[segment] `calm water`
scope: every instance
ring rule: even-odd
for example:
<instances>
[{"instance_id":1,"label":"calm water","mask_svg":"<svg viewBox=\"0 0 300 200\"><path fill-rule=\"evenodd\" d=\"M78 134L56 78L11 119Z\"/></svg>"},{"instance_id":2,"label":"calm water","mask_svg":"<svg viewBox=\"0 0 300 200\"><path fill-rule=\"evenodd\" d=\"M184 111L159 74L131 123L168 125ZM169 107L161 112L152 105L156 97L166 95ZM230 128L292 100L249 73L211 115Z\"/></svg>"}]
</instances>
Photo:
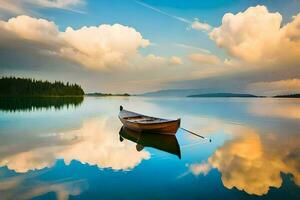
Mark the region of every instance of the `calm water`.
<instances>
[{"instance_id":1,"label":"calm water","mask_svg":"<svg viewBox=\"0 0 300 200\"><path fill-rule=\"evenodd\" d=\"M121 98L95 98L91 97L72 105L51 107L51 102L45 106L17 105L15 109L10 105L0 108L0 199L57 199L61 200L72 199L297 199L300 199L300 99L269 99L209 98L205 99L175 98L143 98L139 97ZM119 105L123 105L127 109L147 114L169 118L182 118L182 126L212 139L211 143L181 130L177 131L177 138L165 145L166 140L151 139L147 138L143 140L136 137L119 136L121 125L117 117ZM143 143L138 145L134 142Z\"/></svg>"}]
</instances>

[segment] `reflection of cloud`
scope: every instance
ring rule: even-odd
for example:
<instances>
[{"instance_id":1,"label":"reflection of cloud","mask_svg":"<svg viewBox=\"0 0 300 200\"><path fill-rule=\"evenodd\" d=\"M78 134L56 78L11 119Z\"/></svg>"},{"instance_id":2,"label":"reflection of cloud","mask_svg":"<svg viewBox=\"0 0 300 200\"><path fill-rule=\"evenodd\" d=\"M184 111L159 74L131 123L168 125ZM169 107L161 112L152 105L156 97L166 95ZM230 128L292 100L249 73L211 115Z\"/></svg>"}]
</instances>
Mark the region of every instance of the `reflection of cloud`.
<instances>
[{"instance_id":1,"label":"reflection of cloud","mask_svg":"<svg viewBox=\"0 0 300 200\"><path fill-rule=\"evenodd\" d=\"M210 172L211 166L209 163L203 162L202 163L198 163L192 164L189 166L189 170L195 175L196 175L196 176L201 174L205 175L208 174L209 170Z\"/></svg>"},{"instance_id":2,"label":"reflection of cloud","mask_svg":"<svg viewBox=\"0 0 300 200\"><path fill-rule=\"evenodd\" d=\"M26 172L30 170L37 170L42 169L46 167L52 167L56 160L53 154L49 152L49 149L41 149L37 148L39 149L34 149L30 151L26 152L19 152L9 157L3 158L0 161L0 166L7 166L8 168L20 173L22 173Z\"/></svg>"},{"instance_id":3,"label":"reflection of cloud","mask_svg":"<svg viewBox=\"0 0 300 200\"><path fill-rule=\"evenodd\" d=\"M73 137L77 137L78 142L68 146L63 150L56 155L62 158L68 163L73 159L78 160L84 163L88 163L92 165L96 165L103 168L111 168L117 170L124 169L124 170L133 168L137 165L144 159L148 159L150 156L148 152L144 151L140 152L136 151L135 145L125 141L121 143L119 140L118 130L113 133L108 129L107 125L108 121L102 120L93 120L86 122L80 130L73 131L61 134L62 136Z\"/></svg>"},{"instance_id":4,"label":"reflection of cloud","mask_svg":"<svg viewBox=\"0 0 300 200\"><path fill-rule=\"evenodd\" d=\"M74 187L78 181L74 181L74 182L61 183L55 184L40 184L23 194L24 196L21 198L19 199L31 199L29 198L40 196L47 193L52 192L56 193L57 199L60 200L68 200L70 195L75 196L79 195L82 192L80 187Z\"/></svg>"},{"instance_id":5,"label":"reflection of cloud","mask_svg":"<svg viewBox=\"0 0 300 200\"><path fill-rule=\"evenodd\" d=\"M230 189L234 187L240 190L243 190L250 194L262 195L267 193L270 187L279 188L282 183L281 172L288 174L288 173L292 174L294 180L297 185L300 185L300 141L297 139L288 142L276 135L271 135L272 137L265 138L265 135L260 136L253 130L246 128L240 128L235 130L236 138L227 142L221 147L215 151L213 155L208 159L208 163L200 165L202 168L207 165L217 169L221 172L223 185ZM196 171L191 170L195 175L199 175L203 171L207 172L204 170Z\"/></svg>"},{"instance_id":6,"label":"reflection of cloud","mask_svg":"<svg viewBox=\"0 0 300 200\"><path fill-rule=\"evenodd\" d=\"M71 131L63 132L58 134L56 144L51 144L37 148L33 147L25 152L21 151L2 157L0 161L0 166L6 166L10 169L20 172L27 172L28 170L41 169L47 167L51 167L57 159L64 159L65 163L69 163L73 160L77 160L83 163L87 163L91 165L96 165L100 168L111 168L117 170L126 170L134 168L137 165L144 159L148 159L151 155L146 151L137 152L134 144L128 141L120 142L119 139L118 130L115 130L110 127L110 120L104 119L93 119L95 120L86 121L80 129ZM8 155L11 152L7 152Z\"/></svg>"},{"instance_id":7,"label":"reflection of cloud","mask_svg":"<svg viewBox=\"0 0 300 200\"><path fill-rule=\"evenodd\" d=\"M58 200L68 200L70 195L75 196L80 194L87 186L86 182L82 180L63 181L49 182L40 181L34 180L35 176L22 175L18 175L0 180L1 200L8 200L12 199L21 200L31 199L51 192L55 193Z\"/></svg>"},{"instance_id":8,"label":"reflection of cloud","mask_svg":"<svg viewBox=\"0 0 300 200\"><path fill-rule=\"evenodd\" d=\"M250 104L249 112L256 115L266 117L276 117L290 119L300 119L300 105L296 102L291 101L287 99L283 101L279 101L275 99L267 99L263 106L262 107L261 101L254 102Z\"/></svg>"},{"instance_id":9,"label":"reflection of cloud","mask_svg":"<svg viewBox=\"0 0 300 200\"><path fill-rule=\"evenodd\" d=\"M21 177L13 177L5 180L1 180L0 183L0 191L8 190L14 188L21 183L22 179L19 178Z\"/></svg>"}]
</instances>

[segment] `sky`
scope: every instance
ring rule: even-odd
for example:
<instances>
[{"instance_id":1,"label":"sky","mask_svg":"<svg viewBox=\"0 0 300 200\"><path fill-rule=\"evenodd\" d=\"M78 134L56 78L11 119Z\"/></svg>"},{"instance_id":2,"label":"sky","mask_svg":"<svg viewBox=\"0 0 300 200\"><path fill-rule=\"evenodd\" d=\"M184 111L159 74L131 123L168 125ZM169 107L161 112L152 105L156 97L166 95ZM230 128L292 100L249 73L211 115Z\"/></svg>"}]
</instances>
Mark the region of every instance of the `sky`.
<instances>
[{"instance_id":1,"label":"sky","mask_svg":"<svg viewBox=\"0 0 300 200\"><path fill-rule=\"evenodd\" d=\"M300 92L300 0L217 0L213 1L191 0L54 0L0 0L0 76L10 76L27 77L52 81L57 80L80 84L86 92L141 93L152 91L170 89L204 89L202 91L251 93L261 95L288 94Z\"/></svg>"}]
</instances>

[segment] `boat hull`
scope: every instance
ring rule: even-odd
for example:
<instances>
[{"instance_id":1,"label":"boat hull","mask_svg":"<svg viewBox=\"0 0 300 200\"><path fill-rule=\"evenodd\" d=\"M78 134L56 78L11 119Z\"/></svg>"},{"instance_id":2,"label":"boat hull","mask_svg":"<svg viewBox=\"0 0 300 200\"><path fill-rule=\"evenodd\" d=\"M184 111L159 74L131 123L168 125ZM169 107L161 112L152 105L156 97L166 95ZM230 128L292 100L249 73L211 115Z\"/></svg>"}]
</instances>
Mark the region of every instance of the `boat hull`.
<instances>
[{"instance_id":1,"label":"boat hull","mask_svg":"<svg viewBox=\"0 0 300 200\"><path fill-rule=\"evenodd\" d=\"M174 120L164 119L153 117L148 116L121 109L119 114L119 118L125 128L138 132L151 133L157 133L162 134L175 135L177 131L180 126L180 119Z\"/></svg>"},{"instance_id":2,"label":"boat hull","mask_svg":"<svg viewBox=\"0 0 300 200\"><path fill-rule=\"evenodd\" d=\"M152 133L158 133L162 134L175 135L177 131L180 126L180 119L175 120L166 122L158 123L151 123L145 124L128 122L127 120L120 118L120 121L123 123L124 127L125 127L131 130L139 132Z\"/></svg>"}]
</instances>

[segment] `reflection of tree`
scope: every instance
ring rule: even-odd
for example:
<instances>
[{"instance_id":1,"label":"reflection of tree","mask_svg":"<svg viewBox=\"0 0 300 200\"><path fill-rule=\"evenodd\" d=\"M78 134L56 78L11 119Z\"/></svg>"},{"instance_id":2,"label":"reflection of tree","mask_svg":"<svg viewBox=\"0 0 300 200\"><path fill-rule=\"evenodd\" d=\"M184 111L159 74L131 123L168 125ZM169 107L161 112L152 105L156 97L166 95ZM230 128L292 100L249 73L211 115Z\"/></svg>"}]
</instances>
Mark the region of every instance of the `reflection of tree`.
<instances>
[{"instance_id":1,"label":"reflection of tree","mask_svg":"<svg viewBox=\"0 0 300 200\"><path fill-rule=\"evenodd\" d=\"M218 169L221 173L224 186L230 189L234 187L250 194L262 195L268 193L270 187L280 188L282 184L281 172L287 174L291 174L295 183L300 186L300 142L299 138L292 136L289 137L276 134L272 134L260 135L252 129L244 128L239 128L235 130L234 129L236 137L232 140L227 142L221 147L216 150L212 156L208 159L208 163L197 164L200 166L191 165L190 169L193 174L197 175L207 173L207 171L203 170L196 171L192 169L203 169L209 165L210 167Z\"/></svg>"},{"instance_id":2,"label":"reflection of tree","mask_svg":"<svg viewBox=\"0 0 300 200\"><path fill-rule=\"evenodd\" d=\"M66 106L66 107L73 106L78 106L82 103L84 98L82 96L80 97L34 97L36 98L28 97L0 97L0 110L13 112L18 111L31 111L36 109L40 109L44 108L49 109L53 108L57 109L61 109Z\"/></svg>"}]
</instances>

